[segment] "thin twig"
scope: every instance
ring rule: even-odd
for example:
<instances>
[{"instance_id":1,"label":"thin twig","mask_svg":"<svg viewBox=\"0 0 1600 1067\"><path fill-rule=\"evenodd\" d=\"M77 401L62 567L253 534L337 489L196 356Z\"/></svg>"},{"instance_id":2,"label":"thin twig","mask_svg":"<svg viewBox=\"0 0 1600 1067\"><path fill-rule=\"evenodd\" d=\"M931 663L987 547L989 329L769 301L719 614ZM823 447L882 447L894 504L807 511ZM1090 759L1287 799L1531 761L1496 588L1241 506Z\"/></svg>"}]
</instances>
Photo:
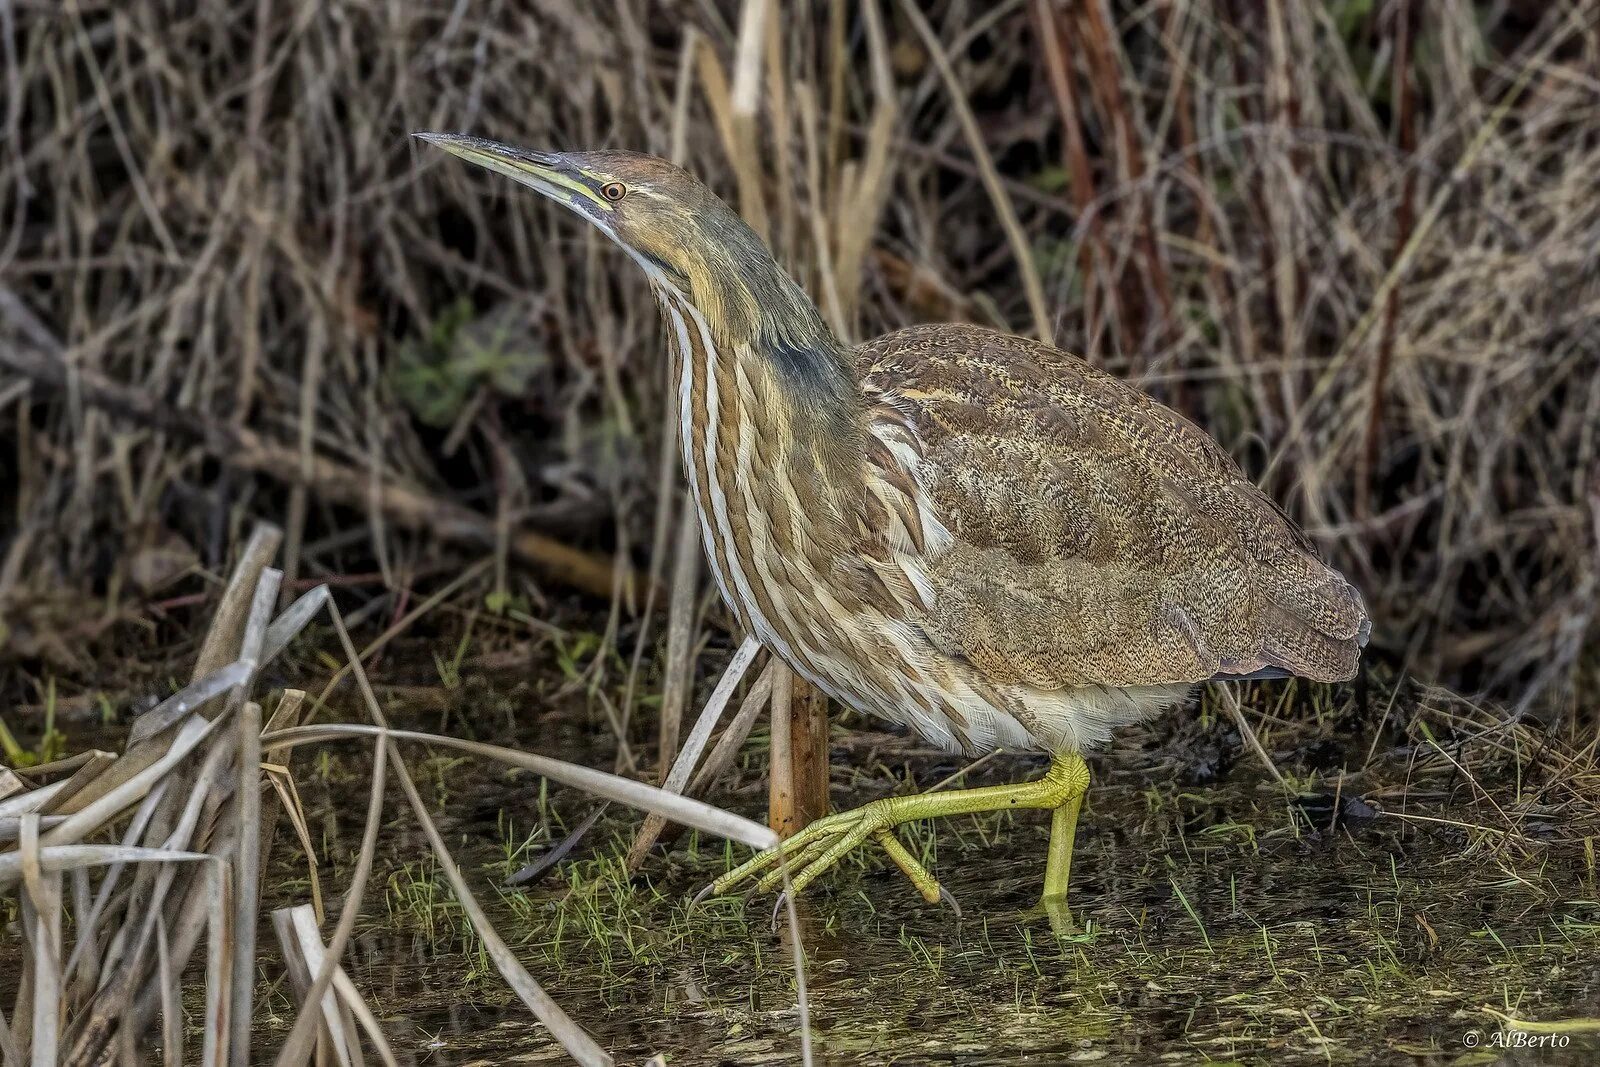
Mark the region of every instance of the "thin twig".
<instances>
[{"instance_id":1,"label":"thin twig","mask_svg":"<svg viewBox=\"0 0 1600 1067\"><path fill-rule=\"evenodd\" d=\"M901 0L901 6L908 20L921 38L947 88L952 105L978 165L981 179L1012 249L1032 316L1035 336L1048 342L1053 336L1050 317L1030 245L985 144L982 131L952 66L936 35L913 0Z\"/></svg>"}]
</instances>

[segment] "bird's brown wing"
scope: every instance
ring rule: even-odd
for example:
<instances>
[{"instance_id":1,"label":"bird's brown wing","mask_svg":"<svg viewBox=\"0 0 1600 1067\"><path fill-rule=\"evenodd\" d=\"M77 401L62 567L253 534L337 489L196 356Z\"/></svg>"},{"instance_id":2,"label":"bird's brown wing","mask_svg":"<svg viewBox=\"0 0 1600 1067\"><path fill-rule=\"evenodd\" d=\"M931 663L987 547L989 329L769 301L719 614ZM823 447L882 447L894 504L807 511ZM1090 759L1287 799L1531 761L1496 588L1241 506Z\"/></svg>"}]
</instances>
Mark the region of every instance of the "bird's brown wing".
<instances>
[{"instance_id":1,"label":"bird's brown wing","mask_svg":"<svg viewBox=\"0 0 1600 1067\"><path fill-rule=\"evenodd\" d=\"M932 603L916 622L945 653L966 658L991 681L1054 689L1086 685L1137 686L1285 672L1325 681L1351 677L1369 626L1360 595L1343 577L1319 561L1302 534L1205 433L1144 394L1047 345L974 327L942 325L904 330L867 343L857 351L857 371L880 416L911 425L920 439L919 479L951 537L920 552Z\"/></svg>"}]
</instances>

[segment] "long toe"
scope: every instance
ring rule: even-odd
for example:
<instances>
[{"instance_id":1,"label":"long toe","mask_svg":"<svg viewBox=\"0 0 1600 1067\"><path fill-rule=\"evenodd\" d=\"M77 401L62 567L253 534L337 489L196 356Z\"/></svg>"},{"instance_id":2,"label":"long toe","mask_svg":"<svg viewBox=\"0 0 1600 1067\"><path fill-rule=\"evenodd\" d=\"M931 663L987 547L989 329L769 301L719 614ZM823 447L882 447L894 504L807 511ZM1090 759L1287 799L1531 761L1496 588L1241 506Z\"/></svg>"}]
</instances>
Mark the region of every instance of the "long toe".
<instances>
[{"instance_id":1,"label":"long toe","mask_svg":"<svg viewBox=\"0 0 1600 1067\"><path fill-rule=\"evenodd\" d=\"M762 875L757 883L758 889L774 877L781 881L784 866L791 867L819 841L825 844L833 832L825 820L819 820L780 844L758 854L745 863L715 880L710 888L713 895L724 895L746 880ZM762 872L775 865L778 869L763 877Z\"/></svg>"},{"instance_id":2,"label":"long toe","mask_svg":"<svg viewBox=\"0 0 1600 1067\"><path fill-rule=\"evenodd\" d=\"M836 814L814 822L795 835L718 878L708 888L710 895L723 896L749 881L755 892L767 892L782 886L791 894L796 894L863 839L881 820L881 812L868 805L860 809Z\"/></svg>"},{"instance_id":3,"label":"long toe","mask_svg":"<svg viewBox=\"0 0 1600 1067\"><path fill-rule=\"evenodd\" d=\"M781 857L757 882L754 891L758 893L769 892L785 883L786 878L794 878L826 851L838 840L838 835L818 836L803 848Z\"/></svg>"},{"instance_id":4,"label":"long toe","mask_svg":"<svg viewBox=\"0 0 1600 1067\"><path fill-rule=\"evenodd\" d=\"M830 870L847 854L866 840L872 829L870 825L860 825L841 836L822 852L793 874L791 882L786 888L793 895L797 896L815 880Z\"/></svg>"},{"instance_id":5,"label":"long toe","mask_svg":"<svg viewBox=\"0 0 1600 1067\"><path fill-rule=\"evenodd\" d=\"M873 832L873 837L884 849L889 858L906 876L928 904L935 904L945 897L949 896L934 877L908 850L890 828L881 828ZM959 916L959 906L956 910Z\"/></svg>"}]
</instances>

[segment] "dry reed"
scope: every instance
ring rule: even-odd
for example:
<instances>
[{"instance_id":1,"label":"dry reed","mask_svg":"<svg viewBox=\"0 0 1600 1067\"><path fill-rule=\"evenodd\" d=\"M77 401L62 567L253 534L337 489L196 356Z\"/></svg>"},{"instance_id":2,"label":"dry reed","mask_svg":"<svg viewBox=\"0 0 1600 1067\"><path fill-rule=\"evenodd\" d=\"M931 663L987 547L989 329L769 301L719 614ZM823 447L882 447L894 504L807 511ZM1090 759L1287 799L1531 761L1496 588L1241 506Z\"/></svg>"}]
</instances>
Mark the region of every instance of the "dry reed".
<instances>
[{"instance_id":1,"label":"dry reed","mask_svg":"<svg viewBox=\"0 0 1600 1067\"><path fill-rule=\"evenodd\" d=\"M322 938L320 901L276 910L271 917L300 1011L275 1060L285 1067L330 1055L341 1064L360 1063L363 1039L384 1064L396 1063L382 1028L357 987L339 966L368 888L389 776L396 778L464 914L507 983L578 1063L610 1064L611 1057L547 995L492 926L445 844L400 755L400 743L443 746L525 769L617 802L759 848L776 842L770 829L679 794L694 760L664 790L563 761L484 743L390 728L337 608L319 586L273 618L282 573L269 566L283 538L274 528L258 526L234 571L200 651L192 684L137 719L121 757L100 753L15 775L21 787L0 801L0 827L15 824L16 834L0 837L0 890L18 889L26 946L11 1013L0 1013L0 1064L95 1064L122 1049L144 1048L158 1015L166 1059L181 1063L185 1024L178 978L203 939L205 959L202 1063L222 1067L252 1062L259 882L272 836L260 793L270 779L302 838L307 857L314 855L286 762L295 747L353 738L373 741L374 759L365 826L351 882L330 938ZM329 611L373 724L295 725L302 704L297 690L280 692L264 733L261 704L250 697L266 667L324 607ZM685 754L701 751L722 708L709 707ZM120 844L85 843L120 829ZM730 672L722 697L724 704L741 672ZM51 773L67 775L57 784L42 784Z\"/></svg>"},{"instance_id":2,"label":"dry reed","mask_svg":"<svg viewBox=\"0 0 1600 1067\"><path fill-rule=\"evenodd\" d=\"M492 573L495 601L540 603L564 585L615 599L608 645L624 608L667 601L667 714L656 725L664 769L677 746L705 629L690 514L674 501L674 412L643 280L542 202L415 152L407 132L452 127L533 146L623 145L679 158L740 206L848 340L922 320L962 318L1034 331L1144 385L1204 425L1302 521L1323 552L1358 579L1377 618L1374 650L1413 672L1514 700L1516 715L1446 722L1489 754L1528 741L1523 711L1545 712L1565 743L1540 737L1548 775L1592 782L1600 548L1600 139L1600 1L1269 4L1267 15L1230 0L649 5L504 7L440 1L300 6L229 0L203 13L162 0L4 7L0 187L0 455L0 705L22 704L37 676L91 690L102 662L140 626L183 641L187 609L218 607L193 683L140 720L127 751L23 776L0 771L0 873L21 881L35 968L0 1038L10 1060L51 1040L51 997L72 1005L98 984L97 1014L66 1036L83 1049L172 1011L177 976L208 930L216 1012L233 1017L204 1054L237 1056L249 1003L249 935L222 940L255 910L238 840L270 841L281 816L313 853L287 765L301 715L297 695L279 698L259 761L251 675L324 607L325 589L271 615L270 559L283 555L285 590L377 572L382 588L364 610L393 622L329 682L330 689L425 612ZM308 934L322 910L314 878L311 911L274 918L302 1003L318 988L316 1041L351 1049L361 1009L338 976L338 952ZM769 664L694 777L689 754L674 784L697 793L730 763L773 689ZM607 709L622 770L638 767L632 695L654 636L648 610L636 630L625 706ZM61 919L94 869L106 873L64 969ZM413 602L413 591L463 544L493 551ZM275 801L258 809L235 789L241 770L264 760ZM249 541L260 517L288 517L283 546ZM119 939L132 899L165 902ZM80 843L117 817L123 845ZM241 559L236 587L209 579ZM171 777L186 757L206 775Z\"/></svg>"},{"instance_id":3,"label":"dry reed","mask_svg":"<svg viewBox=\"0 0 1600 1067\"><path fill-rule=\"evenodd\" d=\"M1285 498L1327 554L1359 578L1376 612L1378 643L1423 674L1565 713L1577 707L1580 664L1593 658L1597 540L1593 515L1600 406L1594 77L1600 0L1543 5L1381 4L1274 5L1266 20L1223 0L1135 5L1088 2L774 7L766 4L521 13L446 3L300 9L238 1L203 17L147 0L127 5L21 6L7 22L5 156L0 161L0 430L17 457L1 474L13 522L0 563L2 654L89 681L84 644L147 612L154 590L202 565L217 569L251 515L288 516L287 578L379 569L394 587L436 539L484 543L543 568L497 580L510 596L566 581L609 594L615 554L646 544L658 575L670 540L648 517L669 481L665 411L659 340L640 278L538 202L415 154L408 130L455 127L532 145L618 144L677 155L738 202L849 338L940 316L1050 328L1054 339L1178 402ZM455 390L446 449L427 425L407 368ZM465 370L460 347L490 320L514 332ZM87 591L107 610L74 618L64 605ZM508 431L529 410L540 432ZM432 343L444 364L411 358Z\"/></svg>"}]
</instances>

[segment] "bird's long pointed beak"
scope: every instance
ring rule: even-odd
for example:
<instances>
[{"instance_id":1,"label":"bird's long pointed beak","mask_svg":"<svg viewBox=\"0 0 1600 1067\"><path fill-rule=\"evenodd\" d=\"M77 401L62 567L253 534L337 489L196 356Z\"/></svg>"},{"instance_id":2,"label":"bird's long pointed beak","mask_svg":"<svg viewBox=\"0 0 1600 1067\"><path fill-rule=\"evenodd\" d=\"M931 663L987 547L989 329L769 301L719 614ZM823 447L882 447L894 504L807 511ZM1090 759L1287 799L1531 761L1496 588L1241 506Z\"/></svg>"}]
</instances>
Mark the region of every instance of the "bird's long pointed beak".
<instances>
[{"instance_id":1,"label":"bird's long pointed beak","mask_svg":"<svg viewBox=\"0 0 1600 1067\"><path fill-rule=\"evenodd\" d=\"M562 155L519 148L482 138L460 134L417 132L413 136L438 147L469 162L504 175L574 209L592 217L596 215L596 208L609 212L610 206L590 181Z\"/></svg>"}]
</instances>

